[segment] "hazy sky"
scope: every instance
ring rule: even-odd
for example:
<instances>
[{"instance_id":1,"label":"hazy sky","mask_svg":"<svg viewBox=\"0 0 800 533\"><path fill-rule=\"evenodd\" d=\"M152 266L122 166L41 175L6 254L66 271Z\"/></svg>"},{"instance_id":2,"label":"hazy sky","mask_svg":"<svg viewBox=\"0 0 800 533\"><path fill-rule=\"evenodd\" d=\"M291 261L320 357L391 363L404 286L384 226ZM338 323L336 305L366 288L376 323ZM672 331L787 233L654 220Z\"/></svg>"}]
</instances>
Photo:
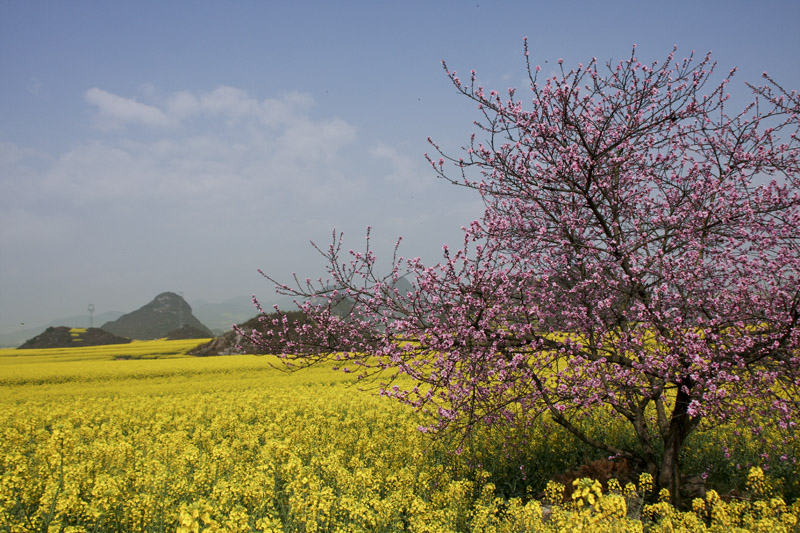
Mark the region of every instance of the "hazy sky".
<instances>
[{"instance_id":1,"label":"hazy sky","mask_svg":"<svg viewBox=\"0 0 800 533\"><path fill-rule=\"evenodd\" d=\"M255 293L269 300L274 291L257 273L258 267L285 280L293 273L319 275L323 263L307 242L329 243L332 227L345 231L347 248L362 245L365 227L371 224L375 249L386 256L398 235L404 236L403 255L437 260L443 242L458 244L461 226L482 214L476 195L436 180L424 158L428 135L456 156L468 139L478 115L474 105L458 95L443 73L440 61L463 73L475 68L484 87L501 90L524 85L523 37L528 36L533 62L547 70L560 57L570 66L590 59L615 60L626 58L635 42L640 60L662 60L675 43L680 55L711 50L723 73L735 65L741 68L730 88L734 96L746 97L745 81L757 81L765 70L788 88L800 89L800 1L690 1L684 2L554 1L188 2L36 2L4 0L0 10L0 332L85 312L89 302L100 312L134 310L165 290L183 292L187 300L219 301Z\"/></svg>"}]
</instances>

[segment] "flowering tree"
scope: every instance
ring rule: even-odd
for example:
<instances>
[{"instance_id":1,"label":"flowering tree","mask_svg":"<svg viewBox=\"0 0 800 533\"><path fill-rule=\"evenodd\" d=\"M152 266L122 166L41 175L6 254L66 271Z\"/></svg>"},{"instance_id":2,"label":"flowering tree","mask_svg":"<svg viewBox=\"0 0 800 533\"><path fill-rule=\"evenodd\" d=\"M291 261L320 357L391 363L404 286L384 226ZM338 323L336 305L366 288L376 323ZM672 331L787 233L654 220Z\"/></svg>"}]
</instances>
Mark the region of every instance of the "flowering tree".
<instances>
[{"instance_id":1,"label":"flowering tree","mask_svg":"<svg viewBox=\"0 0 800 533\"><path fill-rule=\"evenodd\" d=\"M701 425L739 419L756 425L767 419L785 427L794 426L800 403L800 289L799 98L767 78L764 86L748 86L754 97L744 109L731 115L726 87L735 71L713 86L710 81L715 65L709 58L675 60L674 49L663 63L642 64L634 55L618 64L585 64L546 78L528 60L527 42L524 48L531 91L522 99L513 88L504 96L477 85L474 71L468 84L443 65L456 90L476 103L483 116L462 157L437 156L429 159L437 176L477 191L485 202L485 214L465 228L463 246L455 250L444 247L443 261L431 267L395 254L389 275L377 276L368 234L366 251L344 250L340 234L323 253L331 280L297 280L296 287L277 283L278 292L297 296L302 309L315 323L298 326L274 317L269 334L252 333L253 340L266 351L279 352L295 368L333 359L360 379L384 374L382 393L438 415L430 430L455 430L467 433L480 426L510 424L546 414L582 441L642 466L678 499L680 451L688 435ZM586 416L598 413L627 420L636 440L632 447L600 440L587 431ZM391 376L410 376L414 387L392 386ZM398 288L402 278L411 282L409 291Z\"/></svg>"}]
</instances>

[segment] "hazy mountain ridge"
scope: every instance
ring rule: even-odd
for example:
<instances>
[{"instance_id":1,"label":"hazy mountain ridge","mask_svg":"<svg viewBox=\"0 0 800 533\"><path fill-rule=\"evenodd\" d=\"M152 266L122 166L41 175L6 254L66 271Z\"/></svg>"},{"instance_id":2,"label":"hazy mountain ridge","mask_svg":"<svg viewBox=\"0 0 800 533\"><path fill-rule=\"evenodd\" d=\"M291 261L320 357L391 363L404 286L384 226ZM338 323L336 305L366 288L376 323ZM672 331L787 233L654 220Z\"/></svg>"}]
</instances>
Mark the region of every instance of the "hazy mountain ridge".
<instances>
[{"instance_id":1,"label":"hazy mountain ridge","mask_svg":"<svg viewBox=\"0 0 800 533\"><path fill-rule=\"evenodd\" d=\"M231 331L232 325L243 322L253 317L257 312L250 297L236 297L217 303L212 303L201 300L196 300L191 302L193 313L199 320L213 331L217 336L225 333Z\"/></svg>"},{"instance_id":2,"label":"hazy mountain ridge","mask_svg":"<svg viewBox=\"0 0 800 533\"><path fill-rule=\"evenodd\" d=\"M194 300L189 303L192 315L210 332L209 336L218 337L231 331L233 324L242 324L257 315L257 310L253 305L251 296L240 295L218 302L210 302L200 299ZM28 340L39 335L50 327L67 326L71 328L86 328L116 321L127 313L113 310L95 314L91 325L89 313L54 319L35 326L24 325L21 329L0 333L0 347L18 347ZM275 304L283 311L289 312L298 310L290 296L275 295L270 298L259 298L265 311L271 313ZM400 279L397 286L404 293L410 289L410 285L406 279ZM178 324L169 331L180 329Z\"/></svg>"},{"instance_id":3,"label":"hazy mountain ridge","mask_svg":"<svg viewBox=\"0 0 800 533\"><path fill-rule=\"evenodd\" d=\"M244 322L256 315L257 311L253 304L250 296L237 296L217 303L200 300L193 301L189 304L193 315L214 334L209 336L217 336L230 331L233 324ZM65 326L72 328L87 328L91 326L97 327L115 321L127 313L114 310L94 314L91 325L89 313L53 319L47 322L33 325L21 324L19 329L9 330L0 333L0 347L18 347L28 340L43 333L47 328ZM292 300L287 300L280 308L293 309ZM272 303L266 306L271 309ZM179 329L177 325L174 329Z\"/></svg>"}]
</instances>

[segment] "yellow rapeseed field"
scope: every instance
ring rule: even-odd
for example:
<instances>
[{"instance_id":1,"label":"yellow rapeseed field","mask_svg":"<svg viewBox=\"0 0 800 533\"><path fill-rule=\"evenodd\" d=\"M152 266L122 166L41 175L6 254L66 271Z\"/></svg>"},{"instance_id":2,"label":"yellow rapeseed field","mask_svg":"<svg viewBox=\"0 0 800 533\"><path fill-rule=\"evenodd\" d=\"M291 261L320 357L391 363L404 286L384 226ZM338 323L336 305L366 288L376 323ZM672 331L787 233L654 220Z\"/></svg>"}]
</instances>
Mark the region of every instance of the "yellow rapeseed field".
<instances>
[{"instance_id":1,"label":"yellow rapeseed field","mask_svg":"<svg viewBox=\"0 0 800 533\"><path fill-rule=\"evenodd\" d=\"M350 386L346 376L323 367L290 374L273 369L271 356L196 358L184 355L198 340L136 342L126 345L46 350L0 350L0 531L130 532L251 531L408 531L431 532L466 531L729 531L736 527L754 531L797 531L800 507L771 496L769 483L758 468L751 471L752 500L725 504L713 490L685 514L672 509L663 493L660 502L643 506L641 497L652 487L652 480L642 476L638 485L611 485L605 494L593 480L577 480L572 502L562 503L563 487L551 482L543 499L499 499L489 472L465 466L416 429L423 420L405 407Z\"/></svg>"}]
</instances>

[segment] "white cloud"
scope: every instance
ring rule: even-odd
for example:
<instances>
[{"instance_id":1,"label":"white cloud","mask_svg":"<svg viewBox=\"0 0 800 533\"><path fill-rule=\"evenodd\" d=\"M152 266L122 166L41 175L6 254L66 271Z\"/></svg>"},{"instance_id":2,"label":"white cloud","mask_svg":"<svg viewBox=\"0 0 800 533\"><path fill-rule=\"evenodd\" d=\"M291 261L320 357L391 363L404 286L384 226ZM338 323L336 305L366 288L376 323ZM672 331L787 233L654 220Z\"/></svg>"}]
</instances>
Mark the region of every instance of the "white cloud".
<instances>
[{"instance_id":1,"label":"white cloud","mask_svg":"<svg viewBox=\"0 0 800 533\"><path fill-rule=\"evenodd\" d=\"M129 124L137 124L158 128L177 125L189 119L222 119L230 126L244 123L259 124L273 128L281 128L294 125L299 118L303 118L314 105L313 97L305 93L294 91L285 93L278 97L261 100L252 97L244 90L229 86L221 86L206 92L177 91L165 98L163 102L144 103L131 98L123 97L95 87L86 91L84 97L87 102L97 108L96 118L97 126L103 130L120 129ZM141 92L152 101L156 99L157 92L154 87L146 85Z\"/></svg>"},{"instance_id":2,"label":"white cloud","mask_svg":"<svg viewBox=\"0 0 800 533\"><path fill-rule=\"evenodd\" d=\"M278 98L271 98L260 101L249 96L247 92L230 86L221 86L211 91L201 94L196 97L197 104L193 111L210 116L223 117L232 122L249 119L258 121L270 127L276 128L292 124L300 117L304 116L314 106L314 100L310 95L298 92L289 92L282 95ZM185 106L189 100L187 94L181 94L178 98L183 101Z\"/></svg>"},{"instance_id":3,"label":"white cloud","mask_svg":"<svg viewBox=\"0 0 800 533\"><path fill-rule=\"evenodd\" d=\"M314 100L310 95L296 91L288 92L277 97L260 100L252 97L244 90L224 85L207 92L176 91L159 102L146 103L112 93L95 87L86 91L84 97L87 102L97 108L96 119L97 126L102 130L121 129L130 124L137 124L158 128L177 125L192 119L222 119L229 126L245 124L266 126L277 129L293 126L299 119L303 119L314 105ZM157 91L153 86L144 85L141 92L150 100L157 100Z\"/></svg>"},{"instance_id":4,"label":"white cloud","mask_svg":"<svg viewBox=\"0 0 800 533\"><path fill-rule=\"evenodd\" d=\"M315 104L312 96L299 92L289 92L276 97L260 100L235 87L222 86L209 91L177 91L157 101L155 88L148 92L154 101L141 102L94 88L85 93L86 102L98 108L98 125L105 130L115 126L123 135L102 136L82 142L58 156L41 176L41 188L73 206L84 208L95 205L102 209L116 204L186 208L186 204L215 205L217 209L255 209L266 202L290 213L287 200L318 208L331 202L341 202L358 195L359 178L350 171L353 157L347 153L357 140L356 128L340 117L313 118L309 113ZM126 137L123 127L129 124L152 126L149 131Z\"/></svg>"},{"instance_id":5,"label":"white cloud","mask_svg":"<svg viewBox=\"0 0 800 533\"><path fill-rule=\"evenodd\" d=\"M236 118L244 116L257 116L260 112L260 107L258 101L248 96L246 91L228 86L221 86L210 92L201 95L199 99L200 105L200 109L204 112L213 115L220 115L232 118Z\"/></svg>"},{"instance_id":6,"label":"white cloud","mask_svg":"<svg viewBox=\"0 0 800 533\"><path fill-rule=\"evenodd\" d=\"M277 152L276 157L285 160L290 160L310 162L319 162L330 161L342 147L354 141L356 137L355 128L341 119L334 119L316 122L306 119L291 121L277 140Z\"/></svg>"},{"instance_id":7,"label":"white cloud","mask_svg":"<svg viewBox=\"0 0 800 533\"><path fill-rule=\"evenodd\" d=\"M142 102L95 88L86 92L86 102L98 110L98 119L118 127L112 136L101 131L46 159L18 146L0 146L0 183L11 183L12 192L0 206L0 219L9 229L1 237L18 248L25 242L42 243L65 238L64 232L48 234L48 227L69 228L68 233L99 244L94 256L102 255L103 246L139 246L144 256L172 256L175 241L185 250L203 250L207 242L237 242L240 248L265 246L278 257L305 257L307 239L327 239L332 225L358 239L367 225L376 226L376 238L390 241L428 225L439 209L429 209L425 194L412 195L432 182L424 164L393 145L378 143L371 150L360 144L356 128L342 117L313 115L314 98L296 91L260 100L234 87L219 87L210 91L178 91L159 98L156 91ZM132 124L152 126L129 136L124 126Z\"/></svg>"},{"instance_id":8,"label":"white cloud","mask_svg":"<svg viewBox=\"0 0 800 533\"><path fill-rule=\"evenodd\" d=\"M147 173L143 172L143 162L123 147L110 145L95 141L82 144L59 156L44 176L43 185L44 192L55 193L71 205L78 206L86 206L95 203L103 203L114 202L124 198L138 198L144 193L143 182L147 177Z\"/></svg>"},{"instance_id":9,"label":"white cloud","mask_svg":"<svg viewBox=\"0 0 800 533\"><path fill-rule=\"evenodd\" d=\"M399 152L396 148L386 144L381 143L370 149L370 155L377 159L387 161L390 166L388 173L383 176L386 181L394 185L403 187L414 192L419 192L429 187L431 182L430 177L430 173L426 172L428 167L420 168L420 164L415 162L410 156Z\"/></svg>"},{"instance_id":10,"label":"white cloud","mask_svg":"<svg viewBox=\"0 0 800 533\"><path fill-rule=\"evenodd\" d=\"M9 199L6 206L24 206L35 213L37 206L70 216L91 213L108 216L126 212L145 212L196 221L223 220L233 227L253 219L277 221L297 228L311 220L329 220L322 231L327 234L328 225L363 227L381 219L392 240L408 222L418 226L428 219L419 215L431 201L427 196L433 182L426 164L396 146L378 142L370 148L360 143L356 127L341 117L313 115L314 99L304 92L290 92L261 100L236 87L222 86L209 91L180 91L158 97L155 88L143 102L95 88L86 92L86 102L98 110L99 119L119 127L112 136L100 131L93 138L76 142L69 150L38 162L34 167L11 162L4 166L15 170L5 175L27 176L24 180L9 177L28 198L23 204ZM0 150L0 159L17 161L23 154L18 146ZM130 124L153 126L128 136L124 126ZM409 220L387 216L391 208Z\"/></svg>"},{"instance_id":11,"label":"white cloud","mask_svg":"<svg viewBox=\"0 0 800 533\"><path fill-rule=\"evenodd\" d=\"M0 169L8 169L12 166L17 165L21 165L25 161L29 159L42 157L42 154L40 154L30 147L23 147L10 142L0 141Z\"/></svg>"},{"instance_id":12,"label":"white cloud","mask_svg":"<svg viewBox=\"0 0 800 533\"><path fill-rule=\"evenodd\" d=\"M183 118L197 113L200 108L200 103L195 95L188 91L181 91L174 93L168 98L166 108L169 114L179 118Z\"/></svg>"},{"instance_id":13,"label":"white cloud","mask_svg":"<svg viewBox=\"0 0 800 533\"><path fill-rule=\"evenodd\" d=\"M127 124L136 123L154 127L163 127L172 125L173 121L159 108L110 93L95 87L84 92L84 98L88 103L97 107L97 123L103 129L111 129L121 127Z\"/></svg>"}]
</instances>

